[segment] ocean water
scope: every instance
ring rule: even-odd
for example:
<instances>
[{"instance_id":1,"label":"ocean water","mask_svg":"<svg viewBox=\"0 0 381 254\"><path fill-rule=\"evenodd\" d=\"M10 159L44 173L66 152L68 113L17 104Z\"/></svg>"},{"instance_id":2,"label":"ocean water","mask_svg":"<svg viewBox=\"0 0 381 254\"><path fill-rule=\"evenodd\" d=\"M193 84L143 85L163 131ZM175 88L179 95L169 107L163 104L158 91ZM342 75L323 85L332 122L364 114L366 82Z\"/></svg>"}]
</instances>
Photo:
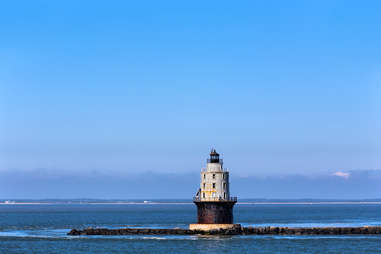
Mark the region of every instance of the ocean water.
<instances>
[{"instance_id":1,"label":"ocean water","mask_svg":"<svg viewBox=\"0 0 381 254\"><path fill-rule=\"evenodd\" d=\"M160 228L187 227L189 223L194 223L196 219L196 210L194 204L188 204L78 204L0 205L0 253L167 253L318 253L381 253L381 236L360 235L356 236L230 236L223 237L215 236L104 236L69 236L65 234L73 228L100 227L116 228L123 227L153 227ZM381 204L237 204L235 208L235 222L240 223L245 226L296 226L300 227L321 226L348 226L381 225Z\"/></svg>"}]
</instances>

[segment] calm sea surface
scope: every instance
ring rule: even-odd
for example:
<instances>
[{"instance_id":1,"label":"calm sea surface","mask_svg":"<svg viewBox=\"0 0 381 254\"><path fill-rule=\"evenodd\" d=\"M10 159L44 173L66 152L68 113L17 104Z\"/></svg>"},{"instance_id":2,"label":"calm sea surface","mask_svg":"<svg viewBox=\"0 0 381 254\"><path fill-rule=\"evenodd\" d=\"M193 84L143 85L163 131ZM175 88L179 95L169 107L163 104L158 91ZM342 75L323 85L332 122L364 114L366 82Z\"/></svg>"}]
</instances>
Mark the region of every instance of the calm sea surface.
<instances>
[{"instance_id":1,"label":"calm sea surface","mask_svg":"<svg viewBox=\"0 0 381 254\"><path fill-rule=\"evenodd\" d=\"M119 205L109 204L105 205L83 204L69 205L61 204L59 205L0 205L0 253L167 253L317 253L381 253L381 236L231 236L227 237L171 236L65 236L73 228L100 227L116 228L123 227L160 227L164 228L185 227L196 221L196 210L193 204L140 204ZM235 208L235 221L245 226L262 226L267 225L307 227L312 226L348 226L381 225L381 204L346 204L334 205L312 204L278 205L238 204Z\"/></svg>"}]
</instances>

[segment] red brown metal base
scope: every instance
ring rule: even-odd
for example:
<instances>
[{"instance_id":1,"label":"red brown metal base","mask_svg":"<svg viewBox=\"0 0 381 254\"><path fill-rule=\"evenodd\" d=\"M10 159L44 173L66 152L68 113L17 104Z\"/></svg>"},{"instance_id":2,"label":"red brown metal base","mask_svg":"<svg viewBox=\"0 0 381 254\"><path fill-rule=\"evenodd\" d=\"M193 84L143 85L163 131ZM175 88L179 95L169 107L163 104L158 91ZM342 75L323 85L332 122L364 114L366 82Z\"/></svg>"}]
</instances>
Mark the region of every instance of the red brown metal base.
<instances>
[{"instance_id":1,"label":"red brown metal base","mask_svg":"<svg viewBox=\"0 0 381 254\"><path fill-rule=\"evenodd\" d=\"M198 224L233 224L233 207L236 201L194 201L197 207L198 219Z\"/></svg>"}]
</instances>

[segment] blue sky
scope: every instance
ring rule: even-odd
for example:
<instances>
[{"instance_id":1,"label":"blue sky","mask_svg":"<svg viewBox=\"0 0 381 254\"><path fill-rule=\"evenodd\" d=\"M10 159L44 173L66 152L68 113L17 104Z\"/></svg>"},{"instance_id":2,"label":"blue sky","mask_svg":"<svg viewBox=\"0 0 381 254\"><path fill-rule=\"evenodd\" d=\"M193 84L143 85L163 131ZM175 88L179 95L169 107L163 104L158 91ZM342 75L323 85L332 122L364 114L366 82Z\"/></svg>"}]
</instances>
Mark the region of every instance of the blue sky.
<instances>
[{"instance_id":1,"label":"blue sky","mask_svg":"<svg viewBox=\"0 0 381 254\"><path fill-rule=\"evenodd\" d=\"M212 145L223 154L226 164L237 177L276 176L298 174L310 176L357 170L381 170L381 32L380 1L243 1L236 3L229 1L194 1L187 3L176 1L36 1L10 1L0 4L0 170L9 177L9 172L44 170L50 174L99 172L112 175L145 174L185 174L198 173Z\"/></svg>"}]
</instances>

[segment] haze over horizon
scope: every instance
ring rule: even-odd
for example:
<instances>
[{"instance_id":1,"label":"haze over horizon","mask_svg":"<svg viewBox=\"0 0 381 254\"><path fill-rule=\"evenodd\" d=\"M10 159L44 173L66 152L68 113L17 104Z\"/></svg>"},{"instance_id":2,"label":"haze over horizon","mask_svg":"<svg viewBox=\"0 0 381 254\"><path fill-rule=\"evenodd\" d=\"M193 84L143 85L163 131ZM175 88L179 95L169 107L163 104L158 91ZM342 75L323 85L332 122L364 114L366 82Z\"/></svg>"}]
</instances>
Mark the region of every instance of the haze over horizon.
<instances>
[{"instance_id":1,"label":"haze over horizon","mask_svg":"<svg viewBox=\"0 0 381 254\"><path fill-rule=\"evenodd\" d=\"M232 192L242 197L307 198L381 198L380 176L381 164L381 35L378 31L381 25L380 2L334 1L253 2L248 0L235 5L228 1L183 3L174 1L131 3L123 1L74 1L56 2L38 0L21 4L14 2L3 3L0 12L0 149L0 198L57 197L133 198L130 192L136 189L135 198L144 198L154 190L158 190L153 196L167 198L173 188L180 191L172 195L179 199L193 195L199 183L198 175L212 146L221 154L232 175Z\"/></svg>"}]
</instances>

